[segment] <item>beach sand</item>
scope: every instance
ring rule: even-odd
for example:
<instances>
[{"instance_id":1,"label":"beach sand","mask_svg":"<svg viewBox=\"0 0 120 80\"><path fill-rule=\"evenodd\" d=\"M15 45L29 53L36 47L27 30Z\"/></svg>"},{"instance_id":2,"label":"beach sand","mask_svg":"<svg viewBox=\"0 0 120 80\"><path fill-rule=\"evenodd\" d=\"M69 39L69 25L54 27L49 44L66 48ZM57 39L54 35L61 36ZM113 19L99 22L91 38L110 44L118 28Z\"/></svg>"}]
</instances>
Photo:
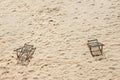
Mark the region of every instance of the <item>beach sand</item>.
<instances>
[{"instance_id":1,"label":"beach sand","mask_svg":"<svg viewBox=\"0 0 120 80\"><path fill-rule=\"evenodd\" d=\"M120 80L120 0L0 0L0 80ZM17 64L16 55L13 50L20 47L24 45L24 43L28 43L34 45L36 49L35 53L27 66L23 66L19 64ZM97 39L101 42L105 44L103 52L105 59L99 60L95 60L100 58L98 57L92 57L86 44L88 39Z\"/></svg>"}]
</instances>

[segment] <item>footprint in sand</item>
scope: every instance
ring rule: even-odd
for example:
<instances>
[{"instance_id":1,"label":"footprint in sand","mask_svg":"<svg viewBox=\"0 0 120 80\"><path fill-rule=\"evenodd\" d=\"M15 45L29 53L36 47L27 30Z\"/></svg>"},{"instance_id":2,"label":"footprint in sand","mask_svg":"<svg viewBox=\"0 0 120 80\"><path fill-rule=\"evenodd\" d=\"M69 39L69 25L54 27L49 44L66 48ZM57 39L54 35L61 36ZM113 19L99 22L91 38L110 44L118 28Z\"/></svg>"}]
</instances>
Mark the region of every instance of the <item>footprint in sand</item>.
<instances>
[{"instance_id":1,"label":"footprint in sand","mask_svg":"<svg viewBox=\"0 0 120 80\"><path fill-rule=\"evenodd\" d=\"M24 78L21 80L28 80L28 78Z\"/></svg>"},{"instance_id":2,"label":"footprint in sand","mask_svg":"<svg viewBox=\"0 0 120 80\"><path fill-rule=\"evenodd\" d=\"M33 77L33 79L40 79L37 77Z\"/></svg>"},{"instance_id":3,"label":"footprint in sand","mask_svg":"<svg viewBox=\"0 0 120 80\"><path fill-rule=\"evenodd\" d=\"M5 75L9 73L9 71L6 71L1 74L4 75Z\"/></svg>"},{"instance_id":4,"label":"footprint in sand","mask_svg":"<svg viewBox=\"0 0 120 80\"><path fill-rule=\"evenodd\" d=\"M32 72L36 72L34 70L31 70L27 71L31 73Z\"/></svg>"}]
</instances>

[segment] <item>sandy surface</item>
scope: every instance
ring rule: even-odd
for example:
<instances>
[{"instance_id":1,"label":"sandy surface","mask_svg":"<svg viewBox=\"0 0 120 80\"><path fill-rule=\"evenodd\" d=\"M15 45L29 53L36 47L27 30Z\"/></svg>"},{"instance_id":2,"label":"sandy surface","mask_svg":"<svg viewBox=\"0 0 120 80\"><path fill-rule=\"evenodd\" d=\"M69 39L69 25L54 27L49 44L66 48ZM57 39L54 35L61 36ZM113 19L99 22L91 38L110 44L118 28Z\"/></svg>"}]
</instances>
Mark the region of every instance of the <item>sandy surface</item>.
<instances>
[{"instance_id":1,"label":"sandy surface","mask_svg":"<svg viewBox=\"0 0 120 80\"><path fill-rule=\"evenodd\" d=\"M0 0L0 80L120 80L120 0ZM17 63L15 52L13 50L24 45L24 43L28 43L33 45L37 48L28 66L22 66ZM97 38L101 42L105 44L104 48L104 52L106 59L98 60L92 57L86 44L88 39L94 39Z\"/></svg>"}]
</instances>

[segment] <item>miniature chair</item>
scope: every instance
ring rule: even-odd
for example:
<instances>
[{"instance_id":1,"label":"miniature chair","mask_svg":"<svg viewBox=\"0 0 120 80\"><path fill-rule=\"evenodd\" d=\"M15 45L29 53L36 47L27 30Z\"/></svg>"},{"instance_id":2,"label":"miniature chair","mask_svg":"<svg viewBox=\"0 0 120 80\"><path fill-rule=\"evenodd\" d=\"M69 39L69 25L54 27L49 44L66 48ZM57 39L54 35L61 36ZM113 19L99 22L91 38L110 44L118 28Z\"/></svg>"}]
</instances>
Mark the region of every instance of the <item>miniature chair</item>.
<instances>
[{"instance_id":1,"label":"miniature chair","mask_svg":"<svg viewBox=\"0 0 120 80\"><path fill-rule=\"evenodd\" d=\"M93 40L88 40L88 43L87 44L90 50L90 52L93 57L96 56L103 55L103 48L104 44L103 44L97 41L99 40L95 39ZM100 54L93 54L93 52L97 52L95 51L100 51ZM94 51L91 49L93 48L96 47L99 49Z\"/></svg>"},{"instance_id":2,"label":"miniature chair","mask_svg":"<svg viewBox=\"0 0 120 80\"><path fill-rule=\"evenodd\" d=\"M22 62L25 61L29 60L32 56L34 53L36 49L36 47L35 49L33 45L29 45L25 43L24 46L15 50L13 50L17 52L17 59Z\"/></svg>"}]
</instances>

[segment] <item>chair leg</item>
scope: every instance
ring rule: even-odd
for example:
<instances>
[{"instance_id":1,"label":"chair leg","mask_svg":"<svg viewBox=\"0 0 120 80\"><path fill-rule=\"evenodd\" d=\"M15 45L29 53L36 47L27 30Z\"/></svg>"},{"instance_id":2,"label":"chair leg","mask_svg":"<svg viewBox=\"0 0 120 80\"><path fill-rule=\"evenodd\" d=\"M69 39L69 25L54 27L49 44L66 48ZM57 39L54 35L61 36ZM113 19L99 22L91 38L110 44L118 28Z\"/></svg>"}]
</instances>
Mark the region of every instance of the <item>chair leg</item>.
<instances>
[{"instance_id":1,"label":"chair leg","mask_svg":"<svg viewBox=\"0 0 120 80\"><path fill-rule=\"evenodd\" d=\"M31 52L27 52L26 56L26 60L25 61L29 60L29 53Z\"/></svg>"},{"instance_id":2,"label":"chair leg","mask_svg":"<svg viewBox=\"0 0 120 80\"><path fill-rule=\"evenodd\" d=\"M16 54L17 56L17 60L19 57L18 52Z\"/></svg>"},{"instance_id":3,"label":"chair leg","mask_svg":"<svg viewBox=\"0 0 120 80\"><path fill-rule=\"evenodd\" d=\"M17 52L16 56L17 54L17 59L20 59L21 55L21 53Z\"/></svg>"},{"instance_id":4,"label":"chair leg","mask_svg":"<svg viewBox=\"0 0 120 80\"><path fill-rule=\"evenodd\" d=\"M99 50L102 56L102 50L100 46L98 46Z\"/></svg>"},{"instance_id":5,"label":"chair leg","mask_svg":"<svg viewBox=\"0 0 120 80\"><path fill-rule=\"evenodd\" d=\"M91 55L92 55L93 58L95 56L93 55L91 47L89 47Z\"/></svg>"},{"instance_id":6,"label":"chair leg","mask_svg":"<svg viewBox=\"0 0 120 80\"><path fill-rule=\"evenodd\" d=\"M91 52L92 57L94 57L93 53Z\"/></svg>"},{"instance_id":7,"label":"chair leg","mask_svg":"<svg viewBox=\"0 0 120 80\"><path fill-rule=\"evenodd\" d=\"M103 46L101 46L101 52L103 56Z\"/></svg>"}]
</instances>

